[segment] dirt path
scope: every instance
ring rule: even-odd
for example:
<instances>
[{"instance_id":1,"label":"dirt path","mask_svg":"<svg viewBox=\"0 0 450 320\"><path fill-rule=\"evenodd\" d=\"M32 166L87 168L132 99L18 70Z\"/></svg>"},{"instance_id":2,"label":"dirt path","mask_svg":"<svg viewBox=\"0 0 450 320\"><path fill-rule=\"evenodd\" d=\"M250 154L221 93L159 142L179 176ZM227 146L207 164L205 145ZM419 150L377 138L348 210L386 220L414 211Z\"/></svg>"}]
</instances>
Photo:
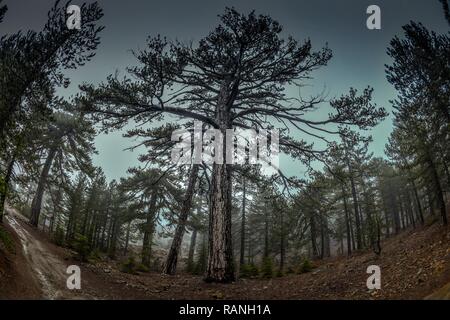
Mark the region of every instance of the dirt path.
<instances>
[{"instance_id":1,"label":"dirt path","mask_svg":"<svg viewBox=\"0 0 450 320\"><path fill-rule=\"evenodd\" d=\"M31 234L31 229L29 232L23 217L12 208L8 208L9 213L6 217L7 222L17 234L20 240L23 252L33 277L41 288L43 299L90 299L95 298L89 294L75 290L69 290L66 285L66 281L69 276L66 271L69 264L67 263L49 249L47 244L41 241Z\"/></svg>"},{"instance_id":2,"label":"dirt path","mask_svg":"<svg viewBox=\"0 0 450 320\"><path fill-rule=\"evenodd\" d=\"M0 299L143 299L147 297L145 290L137 290L135 286L113 278L103 269L87 263L83 263L74 259L74 252L56 245L49 241L48 237L28 224L27 219L14 209L7 206L8 215L5 216L6 227L14 234L16 245L16 254L10 256L9 286L0 293ZM70 290L66 287L67 280L70 275L66 273L69 265L78 265L81 270L81 289Z\"/></svg>"}]
</instances>

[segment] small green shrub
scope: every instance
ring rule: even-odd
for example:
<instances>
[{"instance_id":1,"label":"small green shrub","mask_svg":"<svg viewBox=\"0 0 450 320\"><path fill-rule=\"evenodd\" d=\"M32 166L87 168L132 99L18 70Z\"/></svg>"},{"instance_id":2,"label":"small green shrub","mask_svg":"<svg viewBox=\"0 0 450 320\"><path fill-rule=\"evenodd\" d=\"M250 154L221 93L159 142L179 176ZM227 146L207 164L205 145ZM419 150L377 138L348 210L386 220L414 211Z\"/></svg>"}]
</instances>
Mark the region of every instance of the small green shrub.
<instances>
[{"instance_id":1,"label":"small green shrub","mask_svg":"<svg viewBox=\"0 0 450 320\"><path fill-rule=\"evenodd\" d=\"M96 262L97 261L101 261L102 259L102 254L99 248L94 248L90 253L88 259L90 261Z\"/></svg>"},{"instance_id":2,"label":"small green shrub","mask_svg":"<svg viewBox=\"0 0 450 320\"><path fill-rule=\"evenodd\" d=\"M284 273L282 269L278 269L277 274L276 272L276 277L280 277L284 276Z\"/></svg>"},{"instance_id":3,"label":"small green shrub","mask_svg":"<svg viewBox=\"0 0 450 320\"><path fill-rule=\"evenodd\" d=\"M300 265L299 269L299 273L301 274L311 272L313 268L313 266L310 260L306 258L305 258Z\"/></svg>"},{"instance_id":4,"label":"small green shrub","mask_svg":"<svg viewBox=\"0 0 450 320\"><path fill-rule=\"evenodd\" d=\"M15 248L14 243L10 235L4 228L0 226L0 247L3 246L7 251L11 253L15 253Z\"/></svg>"},{"instance_id":5,"label":"small green shrub","mask_svg":"<svg viewBox=\"0 0 450 320\"><path fill-rule=\"evenodd\" d=\"M261 270L261 276L264 278L272 278L273 276L274 271L273 270L273 262L271 258L270 257L267 257L263 258Z\"/></svg>"},{"instance_id":6,"label":"small green shrub","mask_svg":"<svg viewBox=\"0 0 450 320\"><path fill-rule=\"evenodd\" d=\"M195 271L195 264L193 260L188 260L186 266L186 272L190 273L194 273Z\"/></svg>"},{"instance_id":7,"label":"small green shrub","mask_svg":"<svg viewBox=\"0 0 450 320\"><path fill-rule=\"evenodd\" d=\"M253 278L258 276L259 275L259 271L256 265L252 264L245 264L241 266L240 271L240 277L243 278Z\"/></svg>"},{"instance_id":8,"label":"small green shrub","mask_svg":"<svg viewBox=\"0 0 450 320\"><path fill-rule=\"evenodd\" d=\"M122 263L121 267L121 271L125 273L133 274L137 274L138 264L133 256L130 256L126 261Z\"/></svg>"},{"instance_id":9,"label":"small green shrub","mask_svg":"<svg viewBox=\"0 0 450 320\"><path fill-rule=\"evenodd\" d=\"M289 266L286 270L286 274L295 274L296 272L295 268L294 268L291 266Z\"/></svg>"},{"instance_id":10,"label":"small green shrub","mask_svg":"<svg viewBox=\"0 0 450 320\"><path fill-rule=\"evenodd\" d=\"M63 228L58 226L52 236L52 240L56 245L60 246L64 246L65 242L65 236Z\"/></svg>"},{"instance_id":11,"label":"small green shrub","mask_svg":"<svg viewBox=\"0 0 450 320\"><path fill-rule=\"evenodd\" d=\"M141 263L139 263L136 268L136 271L143 272L148 272L151 270L148 267Z\"/></svg>"},{"instance_id":12,"label":"small green shrub","mask_svg":"<svg viewBox=\"0 0 450 320\"><path fill-rule=\"evenodd\" d=\"M163 268L163 261L158 257L157 257L152 260L149 270L156 272L161 272L161 271Z\"/></svg>"},{"instance_id":13,"label":"small green shrub","mask_svg":"<svg viewBox=\"0 0 450 320\"><path fill-rule=\"evenodd\" d=\"M428 227L434 224L439 222L439 216L437 215L432 215L434 216L429 216L425 217L425 226Z\"/></svg>"},{"instance_id":14,"label":"small green shrub","mask_svg":"<svg viewBox=\"0 0 450 320\"><path fill-rule=\"evenodd\" d=\"M87 261L87 259L91 251L90 245L87 237L83 235L79 234L76 234L74 239L72 245L74 249L78 254L78 257L80 261Z\"/></svg>"}]
</instances>

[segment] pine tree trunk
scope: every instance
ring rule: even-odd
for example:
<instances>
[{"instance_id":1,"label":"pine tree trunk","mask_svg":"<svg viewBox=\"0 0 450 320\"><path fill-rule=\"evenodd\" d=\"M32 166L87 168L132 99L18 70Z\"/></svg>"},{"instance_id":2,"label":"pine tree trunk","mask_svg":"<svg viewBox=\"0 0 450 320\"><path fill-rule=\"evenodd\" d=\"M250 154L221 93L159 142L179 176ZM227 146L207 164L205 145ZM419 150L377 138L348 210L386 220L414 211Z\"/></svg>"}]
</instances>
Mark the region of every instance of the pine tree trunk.
<instances>
[{"instance_id":1,"label":"pine tree trunk","mask_svg":"<svg viewBox=\"0 0 450 320\"><path fill-rule=\"evenodd\" d=\"M204 280L208 282L230 282L235 280L233 255L232 236L231 229L232 221L231 217L232 203L232 169L230 164L226 164L227 157L226 129L232 129L231 111L230 111L237 94L238 82L232 84L230 80L226 80L221 86L217 100L216 111L216 121L222 134L221 142L223 154L223 163L214 163L212 169L212 175L210 188L209 229L208 261Z\"/></svg>"},{"instance_id":2,"label":"pine tree trunk","mask_svg":"<svg viewBox=\"0 0 450 320\"><path fill-rule=\"evenodd\" d=\"M74 236L75 222L75 214L74 212L70 212L69 216L66 230L66 234L65 238L67 243L68 243L73 240Z\"/></svg>"},{"instance_id":3,"label":"pine tree trunk","mask_svg":"<svg viewBox=\"0 0 450 320\"><path fill-rule=\"evenodd\" d=\"M264 258L268 258L269 256L269 215L267 207L265 205L264 212Z\"/></svg>"},{"instance_id":4,"label":"pine tree trunk","mask_svg":"<svg viewBox=\"0 0 450 320\"><path fill-rule=\"evenodd\" d=\"M407 212L410 222L411 225L412 223L413 228L416 228L416 224L413 211L412 205L412 201L410 193L410 191L408 188L405 190L406 194L406 198L407 202L406 206Z\"/></svg>"},{"instance_id":5,"label":"pine tree trunk","mask_svg":"<svg viewBox=\"0 0 450 320\"><path fill-rule=\"evenodd\" d=\"M81 229L81 233L82 235L86 235L87 231L88 223L90 216L90 210L87 210L84 217L83 222Z\"/></svg>"},{"instance_id":6,"label":"pine tree trunk","mask_svg":"<svg viewBox=\"0 0 450 320\"><path fill-rule=\"evenodd\" d=\"M432 189L428 183L426 190L427 194L428 205L429 207L429 212L430 216L434 216L434 207L433 194Z\"/></svg>"},{"instance_id":7,"label":"pine tree trunk","mask_svg":"<svg viewBox=\"0 0 450 320\"><path fill-rule=\"evenodd\" d=\"M125 256L128 252L128 250L130 235L131 225L131 221L129 221L127 226L126 235L125 243L124 248L124 254Z\"/></svg>"},{"instance_id":8,"label":"pine tree trunk","mask_svg":"<svg viewBox=\"0 0 450 320\"><path fill-rule=\"evenodd\" d=\"M197 235L197 230L198 229L194 228L191 236L189 250L188 255L187 266L187 270L188 272L192 272L194 269L194 259L196 243Z\"/></svg>"},{"instance_id":9,"label":"pine tree trunk","mask_svg":"<svg viewBox=\"0 0 450 320\"><path fill-rule=\"evenodd\" d=\"M400 217L401 229L405 229L406 225L405 227L405 216L404 212L403 203L401 195L399 195L399 201L400 213Z\"/></svg>"},{"instance_id":10,"label":"pine tree trunk","mask_svg":"<svg viewBox=\"0 0 450 320\"><path fill-rule=\"evenodd\" d=\"M108 223L109 208L107 207L106 206L106 210L103 223L102 230L101 241L100 239L101 245L101 247L104 251L107 247L106 238Z\"/></svg>"},{"instance_id":11,"label":"pine tree trunk","mask_svg":"<svg viewBox=\"0 0 450 320\"><path fill-rule=\"evenodd\" d=\"M356 188L353 176L352 169L349 162L347 162L350 175L351 188L353 200L354 208L355 219L356 233L356 241L357 249L362 249L361 225L359 213L359 207L357 197Z\"/></svg>"},{"instance_id":12,"label":"pine tree trunk","mask_svg":"<svg viewBox=\"0 0 450 320\"><path fill-rule=\"evenodd\" d=\"M166 262L163 269L163 273L173 275L176 271L177 262L188 218L192 205L192 200L194 193L195 185L198 176L199 164L193 164L189 176L188 187L187 187L182 206L177 227L175 233L167 258Z\"/></svg>"},{"instance_id":13,"label":"pine tree trunk","mask_svg":"<svg viewBox=\"0 0 450 320\"><path fill-rule=\"evenodd\" d=\"M356 244L354 232L352 216L349 213L349 222L351 238L352 245L352 249L355 250L356 248Z\"/></svg>"},{"instance_id":14,"label":"pine tree trunk","mask_svg":"<svg viewBox=\"0 0 450 320\"><path fill-rule=\"evenodd\" d=\"M448 166L449 160L447 156L441 151L441 155L443 164L444 171L446 175L447 183L447 187L450 188L450 171Z\"/></svg>"},{"instance_id":15,"label":"pine tree trunk","mask_svg":"<svg viewBox=\"0 0 450 320\"><path fill-rule=\"evenodd\" d=\"M32 203L30 223L36 227L38 226L43 196L49 172L54 158L56 154L57 149L54 147L50 148L50 149L43 167L39 181L36 193L33 199Z\"/></svg>"},{"instance_id":16,"label":"pine tree trunk","mask_svg":"<svg viewBox=\"0 0 450 320\"><path fill-rule=\"evenodd\" d=\"M352 251L351 244L351 234L349 216L349 212L347 203L347 199L345 189L343 185L341 185L342 192L344 205L345 221L346 227L347 247L347 255L351 255Z\"/></svg>"},{"instance_id":17,"label":"pine tree trunk","mask_svg":"<svg viewBox=\"0 0 450 320\"><path fill-rule=\"evenodd\" d=\"M317 239L316 226L315 220L313 214L314 213L310 213L310 234L312 249L313 258L318 258L319 256L319 255L317 243L316 237Z\"/></svg>"},{"instance_id":18,"label":"pine tree trunk","mask_svg":"<svg viewBox=\"0 0 450 320\"><path fill-rule=\"evenodd\" d=\"M435 165L428 153L428 162L430 170L431 170L431 174L434 185L434 190L435 188L437 202L440 209L441 214L441 218L444 225L447 225L448 223L446 208L445 202L442 189L440 182L438 173Z\"/></svg>"},{"instance_id":19,"label":"pine tree trunk","mask_svg":"<svg viewBox=\"0 0 450 320\"><path fill-rule=\"evenodd\" d=\"M361 232L362 246L361 248L365 248L367 247L366 238L366 221L363 217L363 212L362 204L358 197L357 197L359 212L360 228Z\"/></svg>"},{"instance_id":20,"label":"pine tree trunk","mask_svg":"<svg viewBox=\"0 0 450 320\"><path fill-rule=\"evenodd\" d=\"M284 225L284 217L283 212L281 209L279 213L280 215L280 260L279 269L280 273L283 272L284 267L285 255L285 244Z\"/></svg>"},{"instance_id":21,"label":"pine tree trunk","mask_svg":"<svg viewBox=\"0 0 450 320\"><path fill-rule=\"evenodd\" d=\"M384 236L389 237L390 235L390 221L387 208L384 208L384 215L386 227L385 225L386 233L386 235Z\"/></svg>"},{"instance_id":22,"label":"pine tree trunk","mask_svg":"<svg viewBox=\"0 0 450 320\"><path fill-rule=\"evenodd\" d=\"M382 204L382 209L384 214L385 228L385 236L387 239L390 235L390 225L389 212L388 207L389 199L386 194L384 186L381 186L379 190L381 194Z\"/></svg>"},{"instance_id":23,"label":"pine tree trunk","mask_svg":"<svg viewBox=\"0 0 450 320\"><path fill-rule=\"evenodd\" d=\"M109 222L108 228L107 239L107 248L108 252L111 246L111 242L113 230L114 224L114 219L112 215L111 216Z\"/></svg>"},{"instance_id":24,"label":"pine tree trunk","mask_svg":"<svg viewBox=\"0 0 450 320\"><path fill-rule=\"evenodd\" d=\"M211 185L211 199L210 214L208 259L206 275L204 280L207 282L230 282L235 280L232 247L231 222L231 190L232 186L231 177L231 168L225 164L214 164Z\"/></svg>"},{"instance_id":25,"label":"pine tree trunk","mask_svg":"<svg viewBox=\"0 0 450 320\"><path fill-rule=\"evenodd\" d=\"M157 198L156 194L156 190L154 190L151 196L150 201L149 208L147 214L145 227L144 231L144 235L142 251L142 264L147 267L150 267L151 250L153 237L154 227L154 222Z\"/></svg>"},{"instance_id":26,"label":"pine tree trunk","mask_svg":"<svg viewBox=\"0 0 450 320\"><path fill-rule=\"evenodd\" d=\"M326 217L323 219L324 223L324 257L330 257L331 255L331 244L329 230L328 225L328 221Z\"/></svg>"},{"instance_id":27,"label":"pine tree trunk","mask_svg":"<svg viewBox=\"0 0 450 320\"><path fill-rule=\"evenodd\" d=\"M112 259L115 259L116 256L117 244L118 237L120 232L121 224L118 217L115 217L113 221L112 228L112 230L110 244L108 256Z\"/></svg>"},{"instance_id":28,"label":"pine tree trunk","mask_svg":"<svg viewBox=\"0 0 450 320\"><path fill-rule=\"evenodd\" d=\"M247 263L249 264L253 264L253 253L252 238L250 234L249 237L249 241L247 242L248 244L247 253L248 251L247 259Z\"/></svg>"},{"instance_id":29,"label":"pine tree trunk","mask_svg":"<svg viewBox=\"0 0 450 320\"><path fill-rule=\"evenodd\" d=\"M414 179L410 179L411 183L416 203L417 210L420 222L423 226L424 222L424 219L423 212L420 200L417 189L415 184Z\"/></svg>"},{"instance_id":30,"label":"pine tree trunk","mask_svg":"<svg viewBox=\"0 0 450 320\"><path fill-rule=\"evenodd\" d=\"M208 238L207 240L208 237L206 233L202 233L202 238L199 255L198 256L198 260L196 265L195 268L196 273L198 274L206 272L207 262L208 256L207 258L208 243L207 245Z\"/></svg>"},{"instance_id":31,"label":"pine tree trunk","mask_svg":"<svg viewBox=\"0 0 450 320\"><path fill-rule=\"evenodd\" d=\"M320 222L320 237L321 241L320 258L322 259L324 258L325 248L325 238L324 229L323 220L321 217Z\"/></svg>"},{"instance_id":32,"label":"pine tree trunk","mask_svg":"<svg viewBox=\"0 0 450 320\"><path fill-rule=\"evenodd\" d=\"M240 248L240 266L244 265L245 263L245 244L246 224L246 211L245 213L246 207L246 180L244 176L243 179L243 191L242 208L241 227Z\"/></svg>"},{"instance_id":33,"label":"pine tree trunk","mask_svg":"<svg viewBox=\"0 0 450 320\"><path fill-rule=\"evenodd\" d=\"M391 187L389 191L389 196L391 207L391 213L393 217L394 224L395 234L398 234L401 228L399 215L398 210L398 205L397 201L396 196L393 189L392 191Z\"/></svg>"},{"instance_id":34,"label":"pine tree trunk","mask_svg":"<svg viewBox=\"0 0 450 320\"><path fill-rule=\"evenodd\" d=\"M3 186L0 186L0 225L3 221L3 219L4 213L6 200L9 189L9 186L14 166L15 162L15 157L13 156L8 165L6 174L3 182Z\"/></svg>"}]
</instances>

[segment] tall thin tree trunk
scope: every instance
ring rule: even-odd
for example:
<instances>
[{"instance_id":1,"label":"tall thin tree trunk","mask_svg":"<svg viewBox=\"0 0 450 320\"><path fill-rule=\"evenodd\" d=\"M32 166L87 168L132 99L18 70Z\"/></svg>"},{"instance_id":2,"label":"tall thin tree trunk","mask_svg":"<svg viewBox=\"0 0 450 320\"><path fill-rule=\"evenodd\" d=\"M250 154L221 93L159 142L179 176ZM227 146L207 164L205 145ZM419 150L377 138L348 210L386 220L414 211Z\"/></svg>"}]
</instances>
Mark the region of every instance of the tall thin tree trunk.
<instances>
[{"instance_id":1,"label":"tall thin tree trunk","mask_svg":"<svg viewBox=\"0 0 450 320\"><path fill-rule=\"evenodd\" d=\"M401 228L400 221L396 196L393 190L390 190L389 199L390 197L391 209L391 213L393 217L394 224L395 234L398 234Z\"/></svg>"},{"instance_id":2,"label":"tall thin tree trunk","mask_svg":"<svg viewBox=\"0 0 450 320\"><path fill-rule=\"evenodd\" d=\"M3 186L0 186L0 225L3 221L3 218L6 200L9 189L9 186L12 175L15 162L15 157L14 154L11 160L10 160L8 165L6 174L3 182Z\"/></svg>"},{"instance_id":3,"label":"tall thin tree trunk","mask_svg":"<svg viewBox=\"0 0 450 320\"><path fill-rule=\"evenodd\" d=\"M115 259L117 247L117 242L121 227L121 224L118 217L113 218L112 231L110 238L110 245L108 255L111 259Z\"/></svg>"},{"instance_id":4,"label":"tall thin tree trunk","mask_svg":"<svg viewBox=\"0 0 450 320\"><path fill-rule=\"evenodd\" d=\"M101 243L101 247L103 250L107 248L106 237L108 222L109 209L107 206L105 214L102 228Z\"/></svg>"},{"instance_id":5,"label":"tall thin tree trunk","mask_svg":"<svg viewBox=\"0 0 450 320\"><path fill-rule=\"evenodd\" d=\"M319 257L318 247L317 244L317 239L316 241L317 236L316 229L316 225L313 213L310 213L310 218L309 216L310 222L310 235L311 239L312 251L313 258L315 258Z\"/></svg>"},{"instance_id":6,"label":"tall thin tree trunk","mask_svg":"<svg viewBox=\"0 0 450 320\"><path fill-rule=\"evenodd\" d=\"M416 203L417 210L420 222L423 226L424 223L424 219L423 212L420 200L418 193L417 188L415 184L414 179L410 179L411 183Z\"/></svg>"},{"instance_id":7,"label":"tall thin tree trunk","mask_svg":"<svg viewBox=\"0 0 450 320\"><path fill-rule=\"evenodd\" d=\"M357 249L361 249L362 247L361 227L361 223L359 213L359 207L357 197L356 188L353 176L352 168L349 161L347 161L347 163L350 175L351 188L353 200L354 208L355 219L356 233L356 239Z\"/></svg>"},{"instance_id":8,"label":"tall thin tree trunk","mask_svg":"<svg viewBox=\"0 0 450 320\"><path fill-rule=\"evenodd\" d=\"M192 199L194 194L195 184L197 180L198 175L199 165L194 163L191 168L188 181L188 185L186 191L182 205L178 223L172 243L167 257L166 262L163 268L163 273L173 275L176 271L177 262L188 218L192 205Z\"/></svg>"},{"instance_id":9,"label":"tall thin tree trunk","mask_svg":"<svg viewBox=\"0 0 450 320\"><path fill-rule=\"evenodd\" d=\"M447 190L450 191L449 189L450 187L450 172L448 164L450 160L442 150L440 152L442 160L442 162L445 174L446 174L447 186Z\"/></svg>"},{"instance_id":10,"label":"tall thin tree trunk","mask_svg":"<svg viewBox=\"0 0 450 320\"><path fill-rule=\"evenodd\" d=\"M322 259L324 258L325 250L325 233L323 221L323 219L321 216L320 221L320 237L321 241L320 258Z\"/></svg>"},{"instance_id":11,"label":"tall thin tree trunk","mask_svg":"<svg viewBox=\"0 0 450 320\"><path fill-rule=\"evenodd\" d=\"M124 248L124 254L125 256L128 252L128 250L130 235L131 225L131 221L129 221L127 227L126 232L126 236Z\"/></svg>"},{"instance_id":12,"label":"tall thin tree trunk","mask_svg":"<svg viewBox=\"0 0 450 320\"><path fill-rule=\"evenodd\" d=\"M385 225L386 238L390 236L390 221L387 208L384 208L384 215L385 221L386 227Z\"/></svg>"},{"instance_id":13,"label":"tall thin tree trunk","mask_svg":"<svg viewBox=\"0 0 450 320\"><path fill-rule=\"evenodd\" d=\"M109 250L111 246L111 242L114 224L114 218L112 214L109 220L108 230L107 237L107 249L109 252Z\"/></svg>"},{"instance_id":14,"label":"tall thin tree trunk","mask_svg":"<svg viewBox=\"0 0 450 320\"><path fill-rule=\"evenodd\" d=\"M187 271L191 272L194 271L194 259L196 243L197 235L197 230L198 229L194 228L191 236L189 250L188 254L187 267Z\"/></svg>"},{"instance_id":15,"label":"tall thin tree trunk","mask_svg":"<svg viewBox=\"0 0 450 320\"><path fill-rule=\"evenodd\" d=\"M49 148L50 149L43 167L39 181L36 193L33 199L32 203L30 223L37 228L39 221L40 212L41 210L42 200L48 176L52 163L57 151L56 147Z\"/></svg>"},{"instance_id":16,"label":"tall thin tree trunk","mask_svg":"<svg viewBox=\"0 0 450 320\"><path fill-rule=\"evenodd\" d=\"M434 190L435 188L437 202L440 209L441 214L441 218L444 225L448 224L446 208L445 202L442 189L440 182L438 173L435 165L434 162L429 154L428 155L428 161L429 167L431 171L431 174L434 185Z\"/></svg>"},{"instance_id":17,"label":"tall thin tree trunk","mask_svg":"<svg viewBox=\"0 0 450 320\"><path fill-rule=\"evenodd\" d=\"M268 258L269 256L269 213L266 205L264 208L264 255L263 253L264 258Z\"/></svg>"},{"instance_id":18,"label":"tall thin tree trunk","mask_svg":"<svg viewBox=\"0 0 450 320\"><path fill-rule=\"evenodd\" d=\"M351 238L352 246L352 250L355 250L356 248L356 243L354 233L353 222L352 217L349 213L349 222Z\"/></svg>"},{"instance_id":19,"label":"tall thin tree trunk","mask_svg":"<svg viewBox=\"0 0 450 320\"><path fill-rule=\"evenodd\" d=\"M345 189L343 185L341 185L342 192L344 205L345 220L346 228L347 248L347 255L351 255L352 251L351 244L351 233L350 229L349 212L347 203L347 199Z\"/></svg>"},{"instance_id":20,"label":"tall thin tree trunk","mask_svg":"<svg viewBox=\"0 0 450 320\"><path fill-rule=\"evenodd\" d=\"M285 254L285 244L284 225L284 217L283 210L280 210L279 215L280 213L280 257L279 272L282 273L284 268Z\"/></svg>"},{"instance_id":21,"label":"tall thin tree trunk","mask_svg":"<svg viewBox=\"0 0 450 320\"><path fill-rule=\"evenodd\" d=\"M381 195L382 205L382 209L384 214L385 228L385 236L387 239L390 235L390 224L388 204L389 204L389 198L386 194L385 187L384 185L382 186L380 186L379 190ZM381 226L381 221L380 224Z\"/></svg>"},{"instance_id":22,"label":"tall thin tree trunk","mask_svg":"<svg viewBox=\"0 0 450 320\"><path fill-rule=\"evenodd\" d=\"M406 198L407 202L406 206L407 210L407 213L409 217L410 223L412 224L413 228L416 228L416 224L413 211L411 195L410 196L410 191L407 187L405 191L406 193Z\"/></svg>"},{"instance_id":23,"label":"tall thin tree trunk","mask_svg":"<svg viewBox=\"0 0 450 320\"><path fill-rule=\"evenodd\" d=\"M426 190L427 194L428 205L429 207L429 212L430 216L434 216L434 200L432 189L428 183Z\"/></svg>"},{"instance_id":24,"label":"tall thin tree trunk","mask_svg":"<svg viewBox=\"0 0 450 320\"><path fill-rule=\"evenodd\" d=\"M81 233L82 235L86 235L87 233L88 224L90 217L90 210L87 210L84 217L83 222L81 229Z\"/></svg>"},{"instance_id":25,"label":"tall thin tree trunk","mask_svg":"<svg viewBox=\"0 0 450 320\"><path fill-rule=\"evenodd\" d=\"M240 266L244 265L245 263L245 248L246 220L246 211L245 213L246 207L246 179L247 178L243 177L243 193L242 206L241 227L240 248Z\"/></svg>"},{"instance_id":26,"label":"tall thin tree trunk","mask_svg":"<svg viewBox=\"0 0 450 320\"><path fill-rule=\"evenodd\" d=\"M253 236L249 235L249 238L247 251L248 251L247 258L247 263L249 264L253 264L253 244L252 237Z\"/></svg>"},{"instance_id":27,"label":"tall thin tree trunk","mask_svg":"<svg viewBox=\"0 0 450 320\"><path fill-rule=\"evenodd\" d=\"M405 221L405 215L404 211L402 198L400 194L399 196L399 200L400 214L401 229L405 229L406 226Z\"/></svg>"},{"instance_id":28,"label":"tall thin tree trunk","mask_svg":"<svg viewBox=\"0 0 450 320\"><path fill-rule=\"evenodd\" d=\"M331 246L330 235L328 225L328 221L326 217L325 216L323 220L324 230L324 257L330 257L331 255Z\"/></svg>"},{"instance_id":29,"label":"tall thin tree trunk","mask_svg":"<svg viewBox=\"0 0 450 320\"><path fill-rule=\"evenodd\" d=\"M145 227L144 231L144 235L142 251L142 264L147 267L150 267L151 250L154 230L156 204L157 200L156 190L153 190L151 195L150 202L147 214Z\"/></svg>"}]
</instances>

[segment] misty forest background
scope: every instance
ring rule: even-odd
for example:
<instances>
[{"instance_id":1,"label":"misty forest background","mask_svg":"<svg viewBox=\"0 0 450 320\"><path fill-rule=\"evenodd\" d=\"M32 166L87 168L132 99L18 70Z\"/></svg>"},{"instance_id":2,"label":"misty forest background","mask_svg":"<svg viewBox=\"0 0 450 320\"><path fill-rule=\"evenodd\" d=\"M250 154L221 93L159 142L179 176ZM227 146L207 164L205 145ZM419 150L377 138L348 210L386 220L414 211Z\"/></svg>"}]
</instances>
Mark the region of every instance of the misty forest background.
<instances>
[{"instance_id":1,"label":"misty forest background","mask_svg":"<svg viewBox=\"0 0 450 320\"><path fill-rule=\"evenodd\" d=\"M92 62L103 32L101 7L96 3L82 5L82 30L69 30L66 26L66 4L57 2L49 12L47 22L41 31L19 31L14 34L0 34L0 221L4 220L7 205L17 208L34 226L49 234L56 244L74 249L81 260L118 259L124 272L155 271L170 274L183 271L203 275L206 281L229 282L239 277L270 277L291 272L308 272L312 266L310 261L367 250L382 254L382 240L405 230L433 223L447 225L450 187L450 33L437 34L418 22L410 21L386 49L391 62L385 66L386 79L398 92L392 103L393 129L385 148L385 157L374 157L369 150L372 139L369 131L388 116L387 109L372 102L373 89L357 83L342 95L330 98L322 94L307 97L286 95L286 87L302 87L333 58L332 48L324 47L315 51L310 41L284 36L281 25L270 17L253 12L244 14L228 7L220 16L217 26L204 38L194 43L170 41L163 36L149 37L144 49L133 51L136 61L120 78L111 66L111 75L100 84L83 83L75 97L67 99L57 95L58 88L69 86L67 71ZM257 165L175 165L170 161L171 133L180 128L193 130L193 120L202 120L204 128L280 129L280 150L307 171L292 177L285 175L282 168L268 177ZM129 169L127 175L119 180L108 181L101 168L93 165L94 139L98 134L124 129L133 149L146 150L139 157L140 165ZM437 2L442 8L442 17L450 24L448 0ZM0 25L8 10L0 1Z\"/></svg>"}]
</instances>

